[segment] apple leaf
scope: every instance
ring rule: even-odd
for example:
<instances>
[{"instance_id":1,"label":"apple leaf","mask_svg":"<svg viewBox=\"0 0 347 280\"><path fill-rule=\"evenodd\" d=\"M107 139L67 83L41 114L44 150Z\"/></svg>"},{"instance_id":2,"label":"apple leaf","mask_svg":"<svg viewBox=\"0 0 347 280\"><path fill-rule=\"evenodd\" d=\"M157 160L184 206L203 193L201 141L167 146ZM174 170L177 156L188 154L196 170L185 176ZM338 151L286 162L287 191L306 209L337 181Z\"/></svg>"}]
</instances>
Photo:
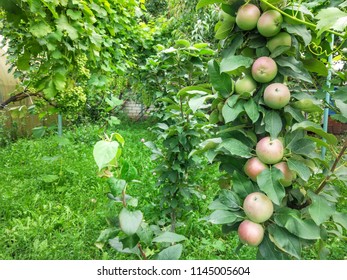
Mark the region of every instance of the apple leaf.
<instances>
[{"instance_id":1,"label":"apple leaf","mask_svg":"<svg viewBox=\"0 0 347 280\"><path fill-rule=\"evenodd\" d=\"M249 117L252 121L254 123L258 120L260 115L259 112L258 106L254 100L255 99L251 98L246 102L245 102L243 106L245 111Z\"/></svg>"},{"instance_id":2,"label":"apple leaf","mask_svg":"<svg viewBox=\"0 0 347 280\"><path fill-rule=\"evenodd\" d=\"M301 238L311 240L315 240L320 238L320 228L316 225L314 221L310 219L308 220L304 220L300 218L300 211L288 208L279 208L274 216L275 221L278 225L287 229L291 233Z\"/></svg>"},{"instance_id":3,"label":"apple leaf","mask_svg":"<svg viewBox=\"0 0 347 280\"><path fill-rule=\"evenodd\" d=\"M278 112L271 110L272 111L267 111L265 117L265 130L270 133L271 138L277 138L277 137L281 131L283 126L281 118Z\"/></svg>"},{"instance_id":4,"label":"apple leaf","mask_svg":"<svg viewBox=\"0 0 347 280\"><path fill-rule=\"evenodd\" d=\"M269 198L277 205L280 205L282 201L285 196L285 191L284 187L280 184L279 180L283 178L283 173L279 170L276 168L269 168L271 169L266 169L260 173L257 177L257 182L260 189L261 190L266 193Z\"/></svg>"},{"instance_id":5,"label":"apple leaf","mask_svg":"<svg viewBox=\"0 0 347 280\"><path fill-rule=\"evenodd\" d=\"M292 131L296 131L295 130L301 129L312 132L326 139L328 143L332 145L336 145L338 140L337 139L333 134L328 133L323 130L321 126L311 121L307 121L307 120L302 122L294 124L292 127Z\"/></svg>"},{"instance_id":6,"label":"apple leaf","mask_svg":"<svg viewBox=\"0 0 347 280\"><path fill-rule=\"evenodd\" d=\"M156 259L159 260L178 260L181 256L183 249L183 248L182 244L176 244L161 250L163 251L159 252Z\"/></svg>"},{"instance_id":7,"label":"apple leaf","mask_svg":"<svg viewBox=\"0 0 347 280\"><path fill-rule=\"evenodd\" d=\"M265 235L263 240L259 246L258 245L257 260L285 260L289 259L288 255L287 255L281 251L278 250L273 242L272 243L268 236L269 235Z\"/></svg>"},{"instance_id":8,"label":"apple leaf","mask_svg":"<svg viewBox=\"0 0 347 280\"><path fill-rule=\"evenodd\" d=\"M279 225L272 224L267 228L268 230L270 239L278 248L292 256L296 257L294 258L300 259L301 257L301 251L302 247L299 238L292 234L284 228L277 226Z\"/></svg>"},{"instance_id":9,"label":"apple leaf","mask_svg":"<svg viewBox=\"0 0 347 280\"><path fill-rule=\"evenodd\" d=\"M251 180L248 178L240 174L240 172L236 171L234 171L233 176L233 189L239 196L240 197L244 199L247 195L255 191L255 188Z\"/></svg>"},{"instance_id":10,"label":"apple leaf","mask_svg":"<svg viewBox=\"0 0 347 280\"><path fill-rule=\"evenodd\" d=\"M290 170L297 173L299 177L301 177L304 181L308 181L311 175L311 173L310 169L306 166L304 162L291 158L290 157L287 161L288 166Z\"/></svg>"},{"instance_id":11,"label":"apple leaf","mask_svg":"<svg viewBox=\"0 0 347 280\"><path fill-rule=\"evenodd\" d=\"M232 91L232 81L229 75L225 73L220 73L220 68L218 64L215 60L212 60L208 62L208 70L211 82L214 89L219 92L224 97L228 97Z\"/></svg>"},{"instance_id":12,"label":"apple leaf","mask_svg":"<svg viewBox=\"0 0 347 280\"><path fill-rule=\"evenodd\" d=\"M335 211L336 208L334 204L328 201L324 196L320 195L318 195L309 190L308 192L308 196L309 196L312 202L312 203L308 208L308 210L312 218L315 222L318 226L319 225L328 220Z\"/></svg>"},{"instance_id":13,"label":"apple leaf","mask_svg":"<svg viewBox=\"0 0 347 280\"><path fill-rule=\"evenodd\" d=\"M212 211L211 215L206 218L207 221L213 224L228 224L233 223L241 218L242 217L235 212L233 212L225 210L217 210L213 212Z\"/></svg>"},{"instance_id":14,"label":"apple leaf","mask_svg":"<svg viewBox=\"0 0 347 280\"><path fill-rule=\"evenodd\" d=\"M280 57L276 59L276 63L280 66L279 68L279 72L284 76L289 76L293 78L297 79L310 83L312 83L312 79L310 75L306 69L305 69L303 64L302 62L297 60L293 57L292 56L288 57L280 56L282 57Z\"/></svg>"},{"instance_id":15,"label":"apple leaf","mask_svg":"<svg viewBox=\"0 0 347 280\"><path fill-rule=\"evenodd\" d=\"M228 139L223 140L223 142L219 145L217 149L218 151L223 150L224 150L229 154L234 156L238 156L244 158L248 158L252 157L251 150L252 149L240 141L236 139L232 138L228 138Z\"/></svg>"},{"instance_id":16,"label":"apple leaf","mask_svg":"<svg viewBox=\"0 0 347 280\"><path fill-rule=\"evenodd\" d=\"M196 8L197 10L211 4L220 3L227 3L227 1L225 0L200 0L197 5Z\"/></svg>"},{"instance_id":17,"label":"apple leaf","mask_svg":"<svg viewBox=\"0 0 347 280\"><path fill-rule=\"evenodd\" d=\"M120 213L119 218L119 220L120 226L123 232L128 235L132 235L136 233L140 226L143 218L143 216L142 212L138 210L134 211L133 212L128 210L127 208L123 208Z\"/></svg>"},{"instance_id":18,"label":"apple leaf","mask_svg":"<svg viewBox=\"0 0 347 280\"><path fill-rule=\"evenodd\" d=\"M229 73L233 73L240 68L249 68L252 64L254 59L240 55L236 55L232 54L223 58L220 65L220 71L222 72Z\"/></svg>"}]
</instances>

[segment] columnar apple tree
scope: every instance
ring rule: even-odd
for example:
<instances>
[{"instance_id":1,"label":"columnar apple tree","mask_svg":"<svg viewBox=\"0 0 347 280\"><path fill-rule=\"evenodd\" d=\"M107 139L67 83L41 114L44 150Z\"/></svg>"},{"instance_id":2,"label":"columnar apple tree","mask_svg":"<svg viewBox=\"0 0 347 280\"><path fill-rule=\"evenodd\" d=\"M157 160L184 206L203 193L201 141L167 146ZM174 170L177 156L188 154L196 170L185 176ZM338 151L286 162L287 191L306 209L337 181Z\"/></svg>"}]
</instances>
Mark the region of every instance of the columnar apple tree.
<instances>
[{"instance_id":1,"label":"columnar apple tree","mask_svg":"<svg viewBox=\"0 0 347 280\"><path fill-rule=\"evenodd\" d=\"M346 24L335 24L323 25L319 17L315 17L304 4L287 1L202 1L196 7L220 3L221 18L216 27L216 38L220 40L221 53L219 57L209 62L209 71L211 83L216 94L211 107L210 122L216 125L217 130L215 138L203 142L200 147L211 163L217 162L230 181L229 189L224 187L210 206L212 213L207 219L210 223L221 224L224 234L237 230L241 244L258 247L257 259L274 259L301 258L302 249L309 245L316 245L319 257L323 259L328 251L325 245L329 236L345 237L347 225L347 214L336 211L336 204L339 200L339 186L346 186L338 173L346 167L340 166L340 160L346 149L346 144L328 161L326 156L319 152L321 148L333 149L338 143L336 137L323 130L320 123L309 121L307 112L320 111L324 105L320 97L304 89L319 87L313 78L326 76L329 65L324 64L327 58L323 51L319 54L310 50L325 49L325 53L333 51L324 42L333 32L343 45L346 38L345 30ZM300 106L306 101L308 106Z\"/></svg>"}]
</instances>

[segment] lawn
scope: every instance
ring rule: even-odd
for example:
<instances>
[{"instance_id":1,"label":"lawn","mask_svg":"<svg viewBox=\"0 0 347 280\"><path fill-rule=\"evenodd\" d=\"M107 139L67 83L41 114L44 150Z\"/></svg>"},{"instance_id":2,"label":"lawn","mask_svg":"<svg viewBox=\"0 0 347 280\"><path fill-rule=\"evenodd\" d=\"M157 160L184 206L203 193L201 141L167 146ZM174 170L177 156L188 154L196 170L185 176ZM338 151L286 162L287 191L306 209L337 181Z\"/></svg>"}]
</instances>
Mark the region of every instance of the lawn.
<instances>
[{"instance_id":1,"label":"lawn","mask_svg":"<svg viewBox=\"0 0 347 280\"><path fill-rule=\"evenodd\" d=\"M98 127L91 125L70 128L65 130L63 139L53 135L38 139L21 139L0 149L0 249L0 259L16 260L21 259L54 259L58 260L65 259L130 259L134 257L117 253L107 245L101 250L94 245L102 229L109 227L105 218L115 213L115 207L106 196L108 188L104 181L97 176L97 168L94 162L92 153L94 144L100 139ZM218 192L219 188L217 181L219 174L216 166L206 164L206 169L196 175L197 181L204 196L193 201L193 210L183 216L185 223L177 227L177 232L186 236L182 259L254 259L256 250L245 246L236 255L235 250L238 244L238 239L235 234L223 235L219 226L208 224L201 219L210 213L208 206ZM158 190L155 185L156 179L153 170L155 163L150 161L150 152L140 140L155 140L155 136L148 130L149 124L124 124L117 130L126 140L123 156L137 167L140 182L127 191L140 199L138 208L144 212L146 221L156 220L160 215L157 210L159 202L157 198ZM332 259L347 259L346 242L331 240ZM312 251L306 250L304 259L316 258Z\"/></svg>"}]
</instances>

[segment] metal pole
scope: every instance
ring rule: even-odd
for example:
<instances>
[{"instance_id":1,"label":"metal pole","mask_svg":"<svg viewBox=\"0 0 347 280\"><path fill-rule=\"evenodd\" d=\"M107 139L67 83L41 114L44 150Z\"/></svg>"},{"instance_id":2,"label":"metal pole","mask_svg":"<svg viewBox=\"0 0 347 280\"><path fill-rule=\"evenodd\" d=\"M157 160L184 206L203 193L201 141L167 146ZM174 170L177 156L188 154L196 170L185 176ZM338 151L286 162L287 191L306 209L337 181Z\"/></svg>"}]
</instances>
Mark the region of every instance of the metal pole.
<instances>
[{"instance_id":1,"label":"metal pole","mask_svg":"<svg viewBox=\"0 0 347 280\"><path fill-rule=\"evenodd\" d=\"M329 67L328 74L326 82L327 87L330 89L331 83L332 70L331 70L333 58L332 52L328 58ZM324 108L323 125L323 129L326 133L328 130L328 126L329 108L327 107ZM329 90L326 93L325 100L327 104L330 104L330 99L331 101ZM330 43L331 51L334 47L334 34L331 35L331 41ZM323 160L325 157L326 151L326 147L322 147L322 151L321 151Z\"/></svg>"},{"instance_id":2,"label":"metal pole","mask_svg":"<svg viewBox=\"0 0 347 280\"><path fill-rule=\"evenodd\" d=\"M62 135L63 124L62 121L62 116L59 112L58 117L58 136L61 137Z\"/></svg>"}]
</instances>

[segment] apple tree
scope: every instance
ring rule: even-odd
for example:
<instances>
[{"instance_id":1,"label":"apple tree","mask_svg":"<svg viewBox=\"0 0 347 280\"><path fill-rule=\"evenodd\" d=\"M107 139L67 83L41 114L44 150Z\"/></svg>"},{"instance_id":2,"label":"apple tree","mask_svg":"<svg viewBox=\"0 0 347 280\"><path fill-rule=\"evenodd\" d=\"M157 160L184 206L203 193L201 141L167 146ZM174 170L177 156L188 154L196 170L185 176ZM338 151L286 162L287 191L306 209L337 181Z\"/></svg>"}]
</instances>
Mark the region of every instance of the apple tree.
<instances>
[{"instance_id":1,"label":"apple tree","mask_svg":"<svg viewBox=\"0 0 347 280\"><path fill-rule=\"evenodd\" d=\"M345 239L347 224L347 213L337 210L337 204L341 199L340 188L346 188L345 167L341 162L347 147L346 140L341 146L335 136L326 132L319 123L309 120L308 116L315 112L321 112L327 104L319 93L315 94L315 90L325 85L330 66L327 55L332 54L338 56L347 39L344 5L333 8L321 6L321 2L293 1L252 1L230 0L212 1L200 0L197 9L213 3L220 12L220 20L216 25L216 37L219 41L220 52L217 58L209 62L208 69L213 90L216 94L211 104L210 123L216 126L215 136L201 143L198 152L204 152L210 163L217 163L230 187L224 187L209 207L213 212L205 219L214 224L221 224L223 233L238 232L241 244L257 246L257 259L302 259L302 249L309 245L317 249L319 258L326 258L329 252L327 242L330 237ZM332 44L332 34L337 38L338 46ZM328 149L330 154L320 153L322 148ZM339 104L344 108L346 99L342 99Z\"/></svg>"}]
</instances>

